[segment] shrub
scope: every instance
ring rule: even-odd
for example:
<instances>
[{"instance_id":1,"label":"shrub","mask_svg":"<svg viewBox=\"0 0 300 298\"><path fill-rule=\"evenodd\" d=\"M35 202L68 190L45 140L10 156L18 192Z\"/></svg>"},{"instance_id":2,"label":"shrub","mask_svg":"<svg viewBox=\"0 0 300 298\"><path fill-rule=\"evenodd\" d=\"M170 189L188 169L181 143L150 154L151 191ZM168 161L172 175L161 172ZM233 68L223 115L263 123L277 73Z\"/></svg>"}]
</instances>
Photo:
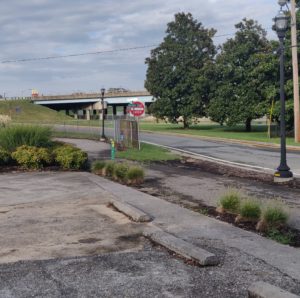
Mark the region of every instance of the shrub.
<instances>
[{"instance_id":1,"label":"shrub","mask_svg":"<svg viewBox=\"0 0 300 298\"><path fill-rule=\"evenodd\" d=\"M44 164L50 164L52 160L51 154L49 153L48 149L44 148L39 148L32 146L28 146L25 145L18 147L15 152L12 153L12 158L16 160L20 165L28 169L37 169L42 168Z\"/></svg>"},{"instance_id":2,"label":"shrub","mask_svg":"<svg viewBox=\"0 0 300 298\"><path fill-rule=\"evenodd\" d=\"M2 148L0 148L0 165L5 165L9 163L11 159L11 155L10 152Z\"/></svg>"},{"instance_id":3,"label":"shrub","mask_svg":"<svg viewBox=\"0 0 300 298\"><path fill-rule=\"evenodd\" d=\"M240 205L241 200L241 196L239 192L236 190L230 189L222 196L220 200L220 204L223 209L227 211L234 212L238 212Z\"/></svg>"},{"instance_id":4,"label":"shrub","mask_svg":"<svg viewBox=\"0 0 300 298\"><path fill-rule=\"evenodd\" d=\"M144 170L140 167L130 167L127 174L127 179L128 179L130 183L135 184L139 184L143 182L144 180Z\"/></svg>"},{"instance_id":5,"label":"shrub","mask_svg":"<svg viewBox=\"0 0 300 298\"><path fill-rule=\"evenodd\" d=\"M129 168L129 166L127 164L123 163L118 163L120 164L116 164L114 170L114 176L118 179L122 181L125 181L127 179L127 175Z\"/></svg>"},{"instance_id":6,"label":"shrub","mask_svg":"<svg viewBox=\"0 0 300 298\"><path fill-rule=\"evenodd\" d=\"M240 208L240 212L239 212L242 217L245 218L253 220L259 220L259 219L261 215L261 208L259 202L256 202L258 201L247 199L249 200L246 200L242 201Z\"/></svg>"},{"instance_id":7,"label":"shrub","mask_svg":"<svg viewBox=\"0 0 300 298\"><path fill-rule=\"evenodd\" d=\"M17 148L23 145L38 147L49 147L51 144L51 130L49 127L31 126L11 126L0 129L0 146L6 150L12 152Z\"/></svg>"},{"instance_id":8,"label":"shrub","mask_svg":"<svg viewBox=\"0 0 300 298\"><path fill-rule=\"evenodd\" d=\"M266 223L269 228L276 228L282 226L286 224L288 219L288 214L283 208L281 205L270 205L264 210L262 216L262 220Z\"/></svg>"},{"instance_id":9,"label":"shrub","mask_svg":"<svg viewBox=\"0 0 300 298\"><path fill-rule=\"evenodd\" d=\"M96 174L103 174L104 168L105 170L106 165L105 161L95 161L92 165L92 172Z\"/></svg>"},{"instance_id":10,"label":"shrub","mask_svg":"<svg viewBox=\"0 0 300 298\"><path fill-rule=\"evenodd\" d=\"M108 162L106 165L105 169L106 171L106 175L109 177L113 177L115 172L115 164L116 166L115 162Z\"/></svg>"},{"instance_id":11,"label":"shrub","mask_svg":"<svg viewBox=\"0 0 300 298\"><path fill-rule=\"evenodd\" d=\"M86 164L87 160L87 154L79 149L69 145L62 145L64 146L57 147L53 152L55 157L55 161L61 166L65 169L79 169L83 168Z\"/></svg>"}]
</instances>

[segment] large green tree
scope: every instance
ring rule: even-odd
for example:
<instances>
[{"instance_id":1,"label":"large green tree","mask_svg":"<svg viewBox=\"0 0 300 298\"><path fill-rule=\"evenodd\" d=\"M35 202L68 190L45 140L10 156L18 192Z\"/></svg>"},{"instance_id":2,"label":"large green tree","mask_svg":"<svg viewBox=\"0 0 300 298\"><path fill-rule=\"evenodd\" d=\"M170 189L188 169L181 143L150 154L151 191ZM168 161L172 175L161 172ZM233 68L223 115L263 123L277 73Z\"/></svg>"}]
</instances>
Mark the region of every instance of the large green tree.
<instances>
[{"instance_id":1,"label":"large green tree","mask_svg":"<svg viewBox=\"0 0 300 298\"><path fill-rule=\"evenodd\" d=\"M209 114L212 119L222 124L233 125L240 123L245 123L246 131L251 131L251 121L265 115L268 104L265 100L269 97L269 92L272 92L272 96L276 95L274 84L277 80L276 58L272 53L272 44L266 39L266 32L256 21L249 19L243 19L243 21L235 25L237 30L234 37L226 41L220 48L219 54L216 59L215 68L216 90L210 103Z\"/></svg>"},{"instance_id":2,"label":"large green tree","mask_svg":"<svg viewBox=\"0 0 300 298\"><path fill-rule=\"evenodd\" d=\"M208 103L208 97L210 86L210 81L206 73L209 73L209 67L216 52L212 38L216 31L213 29L207 29L189 13L179 13L175 15L175 20L171 22L167 25L166 35L162 43L156 48L151 51L151 56L145 60L148 67L146 76L145 87L156 99L151 108L152 113L159 118L167 118L172 122L177 122L178 118L182 117L185 128L189 126L192 118L205 115L205 108Z\"/></svg>"}]
</instances>

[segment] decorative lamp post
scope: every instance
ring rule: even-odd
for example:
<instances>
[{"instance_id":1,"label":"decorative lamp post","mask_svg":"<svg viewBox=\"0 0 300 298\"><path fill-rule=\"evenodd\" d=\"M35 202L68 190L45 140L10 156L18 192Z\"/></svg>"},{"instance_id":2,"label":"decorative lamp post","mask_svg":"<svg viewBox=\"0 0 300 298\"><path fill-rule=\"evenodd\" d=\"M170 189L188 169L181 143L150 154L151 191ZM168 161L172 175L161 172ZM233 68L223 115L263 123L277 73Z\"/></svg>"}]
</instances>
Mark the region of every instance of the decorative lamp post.
<instances>
[{"instance_id":1,"label":"decorative lamp post","mask_svg":"<svg viewBox=\"0 0 300 298\"><path fill-rule=\"evenodd\" d=\"M101 139L102 141L106 140L105 134L104 131L104 119L105 115L104 104L104 98L105 90L103 87L101 90L101 99L102 115L102 130Z\"/></svg>"},{"instance_id":2,"label":"decorative lamp post","mask_svg":"<svg viewBox=\"0 0 300 298\"><path fill-rule=\"evenodd\" d=\"M281 155L280 164L277 169L274 175L275 176L275 180L280 181L292 180L293 175L289 168L287 164L286 157L286 144L285 109L285 97L284 84L285 80L284 73L284 41L285 37L288 27L288 17L282 8L287 2L283 0L279 0L278 3L281 7L281 10L275 18L275 26L276 30L280 43L280 49L279 47L280 55L280 100L281 104L280 121L281 146Z\"/></svg>"}]
</instances>

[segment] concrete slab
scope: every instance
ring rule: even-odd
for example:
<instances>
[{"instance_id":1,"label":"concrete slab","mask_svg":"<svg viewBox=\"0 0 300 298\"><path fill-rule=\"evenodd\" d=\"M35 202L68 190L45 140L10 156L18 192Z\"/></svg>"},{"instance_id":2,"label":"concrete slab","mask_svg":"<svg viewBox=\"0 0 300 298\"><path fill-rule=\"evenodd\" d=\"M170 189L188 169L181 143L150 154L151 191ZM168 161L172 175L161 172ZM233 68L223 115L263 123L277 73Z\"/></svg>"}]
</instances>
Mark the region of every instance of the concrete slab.
<instances>
[{"instance_id":1,"label":"concrete slab","mask_svg":"<svg viewBox=\"0 0 300 298\"><path fill-rule=\"evenodd\" d=\"M205 250L195 246L192 244L182 240L172 235L161 230L155 229L150 229L145 230L143 234L154 242L160 245L165 247L169 250L174 252L183 257L187 259L195 261L199 264L203 266L211 266L219 264L219 259L213 254Z\"/></svg>"},{"instance_id":2,"label":"concrete slab","mask_svg":"<svg viewBox=\"0 0 300 298\"><path fill-rule=\"evenodd\" d=\"M248 297L251 298L299 298L300 296L290 293L282 289L269 284L264 282L257 282L253 284L249 287L248 293Z\"/></svg>"},{"instance_id":3,"label":"concrete slab","mask_svg":"<svg viewBox=\"0 0 300 298\"><path fill-rule=\"evenodd\" d=\"M129 204L122 202L114 200L110 200L110 204L112 204L117 210L126 215L135 222L149 222L152 220L151 216L150 216L141 210Z\"/></svg>"}]
</instances>

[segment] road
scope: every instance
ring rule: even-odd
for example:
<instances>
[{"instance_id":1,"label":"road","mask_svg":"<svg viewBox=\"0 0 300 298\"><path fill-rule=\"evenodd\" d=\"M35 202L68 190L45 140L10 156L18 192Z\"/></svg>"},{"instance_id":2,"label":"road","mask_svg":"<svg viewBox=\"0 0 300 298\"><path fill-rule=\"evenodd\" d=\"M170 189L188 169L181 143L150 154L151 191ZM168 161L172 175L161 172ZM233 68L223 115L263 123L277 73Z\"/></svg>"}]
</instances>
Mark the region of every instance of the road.
<instances>
[{"instance_id":1,"label":"road","mask_svg":"<svg viewBox=\"0 0 300 298\"><path fill-rule=\"evenodd\" d=\"M220 141L210 140L185 136L169 135L157 133L152 133L142 132L140 135L142 141L148 142L186 151L191 153L198 154L212 158L219 159L228 162L274 170L278 167L280 160L280 150L271 148L260 148L248 145ZM292 171L296 176L300 175L300 152L292 151L294 152L288 152L287 159L288 164ZM68 126L67 131L85 132L100 131L100 129L95 127L76 127ZM113 135L113 129L106 127L105 132L107 136L112 137ZM66 129L66 127L57 125L54 129L61 130Z\"/></svg>"}]
</instances>

